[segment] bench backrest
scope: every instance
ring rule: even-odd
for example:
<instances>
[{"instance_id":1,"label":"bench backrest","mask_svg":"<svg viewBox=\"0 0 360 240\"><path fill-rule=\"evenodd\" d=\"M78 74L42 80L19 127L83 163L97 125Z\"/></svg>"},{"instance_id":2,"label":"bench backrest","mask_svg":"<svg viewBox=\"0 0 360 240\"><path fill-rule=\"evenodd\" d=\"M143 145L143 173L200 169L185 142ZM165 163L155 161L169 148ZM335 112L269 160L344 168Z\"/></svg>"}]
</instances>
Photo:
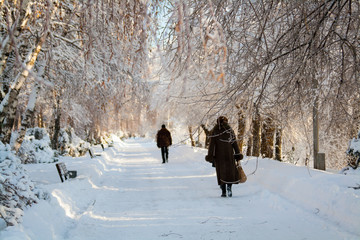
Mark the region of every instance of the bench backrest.
<instances>
[{"instance_id":1,"label":"bench backrest","mask_svg":"<svg viewBox=\"0 0 360 240\"><path fill-rule=\"evenodd\" d=\"M66 181L68 178L68 174L69 174L67 169L64 163L57 163L56 166L58 172L61 180L63 183L65 178Z\"/></svg>"}]
</instances>

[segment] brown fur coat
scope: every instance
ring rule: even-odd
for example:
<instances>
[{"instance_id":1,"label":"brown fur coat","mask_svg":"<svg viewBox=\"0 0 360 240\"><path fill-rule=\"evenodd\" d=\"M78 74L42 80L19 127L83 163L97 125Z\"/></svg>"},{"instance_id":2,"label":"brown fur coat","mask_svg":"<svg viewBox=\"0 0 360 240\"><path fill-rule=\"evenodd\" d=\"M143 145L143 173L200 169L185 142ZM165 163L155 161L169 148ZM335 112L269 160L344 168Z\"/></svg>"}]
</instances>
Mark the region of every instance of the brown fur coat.
<instances>
[{"instance_id":1,"label":"brown fur coat","mask_svg":"<svg viewBox=\"0 0 360 240\"><path fill-rule=\"evenodd\" d=\"M236 140L235 134L228 124L217 124L213 129L210 136L210 142L208 150L208 154L207 158L215 164L218 184L222 184L226 182L231 183L235 183L239 180L239 176L236 170L234 154L241 155Z\"/></svg>"}]
</instances>

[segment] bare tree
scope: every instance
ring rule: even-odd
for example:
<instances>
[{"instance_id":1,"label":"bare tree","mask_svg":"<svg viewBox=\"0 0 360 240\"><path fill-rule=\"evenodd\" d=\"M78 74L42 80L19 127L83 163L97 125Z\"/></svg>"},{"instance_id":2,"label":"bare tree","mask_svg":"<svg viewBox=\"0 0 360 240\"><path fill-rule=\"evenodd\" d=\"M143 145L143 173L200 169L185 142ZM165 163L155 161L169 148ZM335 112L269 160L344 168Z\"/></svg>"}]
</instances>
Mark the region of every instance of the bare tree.
<instances>
[{"instance_id":1,"label":"bare tree","mask_svg":"<svg viewBox=\"0 0 360 240\"><path fill-rule=\"evenodd\" d=\"M218 87L211 96L214 104L206 107L213 109L220 104L223 112L231 112L230 102L250 102L258 107L260 114L266 116L270 114L283 126L282 131L290 130L293 123L289 120L289 116L306 125L304 129L308 129L308 120L314 116L314 133L319 129L319 145L314 134L313 141L322 150L331 144L327 139L339 138L337 145L341 145L343 135L347 135L352 131L345 128L355 129L349 124L356 124L353 120L357 111L355 105L348 104L359 97L359 30L360 22L359 17L360 5L358 1L344 0L312 1L200 1L182 0L173 4L172 18L169 24L169 55L173 56L170 67L174 68L175 76L184 79L184 85L193 79L206 79L206 75L212 79L221 81L225 87ZM345 130L340 133L337 129L345 122L349 122L348 126L341 126ZM198 66L202 71L194 71L190 66ZM198 94L204 96L204 91L200 90ZM315 161L317 151L313 149ZM344 152L336 147L336 152ZM250 114L251 108L246 111ZM317 118L322 120L317 123ZM330 138L324 137L334 135Z\"/></svg>"}]
</instances>

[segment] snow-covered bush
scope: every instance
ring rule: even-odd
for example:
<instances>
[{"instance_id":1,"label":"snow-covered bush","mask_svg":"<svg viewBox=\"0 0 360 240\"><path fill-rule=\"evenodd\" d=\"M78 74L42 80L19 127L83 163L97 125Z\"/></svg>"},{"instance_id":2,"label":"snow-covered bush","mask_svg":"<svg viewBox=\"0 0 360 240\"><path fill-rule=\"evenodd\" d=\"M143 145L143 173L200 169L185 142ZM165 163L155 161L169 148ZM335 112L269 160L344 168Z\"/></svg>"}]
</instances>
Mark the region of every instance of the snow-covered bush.
<instances>
[{"instance_id":1,"label":"snow-covered bush","mask_svg":"<svg viewBox=\"0 0 360 240\"><path fill-rule=\"evenodd\" d=\"M20 222L21 218L23 214L23 209L27 206L37 202L38 198L35 194L35 189L33 184L29 178L21 164L20 159L11 152L9 144L5 146L1 141L0 143L0 211L0 217L5 221L7 225L14 225Z\"/></svg>"},{"instance_id":2,"label":"snow-covered bush","mask_svg":"<svg viewBox=\"0 0 360 240\"><path fill-rule=\"evenodd\" d=\"M61 129L59 135L59 151L61 155L68 155L74 157L84 156L89 149L90 147L90 144L81 139L77 136L72 128L69 128L65 129Z\"/></svg>"},{"instance_id":3,"label":"snow-covered bush","mask_svg":"<svg viewBox=\"0 0 360 240\"><path fill-rule=\"evenodd\" d=\"M346 153L347 153L348 159L348 165L355 169L358 167L360 159L360 132L359 130L357 137L352 139L349 144L349 147Z\"/></svg>"},{"instance_id":4,"label":"snow-covered bush","mask_svg":"<svg viewBox=\"0 0 360 240\"><path fill-rule=\"evenodd\" d=\"M19 150L18 156L19 156L23 164L32 163L49 163L58 161L56 156L56 152L51 148L51 143L49 135L45 129L41 128L28 128L26 134L26 135Z\"/></svg>"}]
</instances>

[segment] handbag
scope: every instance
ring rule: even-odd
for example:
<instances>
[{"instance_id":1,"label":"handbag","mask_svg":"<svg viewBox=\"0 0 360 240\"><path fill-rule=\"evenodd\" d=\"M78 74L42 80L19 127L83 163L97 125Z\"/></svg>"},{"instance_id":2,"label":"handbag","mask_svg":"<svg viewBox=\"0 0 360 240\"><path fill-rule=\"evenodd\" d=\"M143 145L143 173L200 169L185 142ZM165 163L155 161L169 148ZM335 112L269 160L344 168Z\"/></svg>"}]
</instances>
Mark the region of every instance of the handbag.
<instances>
[{"instance_id":1,"label":"handbag","mask_svg":"<svg viewBox=\"0 0 360 240\"><path fill-rule=\"evenodd\" d=\"M236 166L239 176L239 183L243 183L246 182L247 178L247 177L240 163L237 163Z\"/></svg>"}]
</instances>

